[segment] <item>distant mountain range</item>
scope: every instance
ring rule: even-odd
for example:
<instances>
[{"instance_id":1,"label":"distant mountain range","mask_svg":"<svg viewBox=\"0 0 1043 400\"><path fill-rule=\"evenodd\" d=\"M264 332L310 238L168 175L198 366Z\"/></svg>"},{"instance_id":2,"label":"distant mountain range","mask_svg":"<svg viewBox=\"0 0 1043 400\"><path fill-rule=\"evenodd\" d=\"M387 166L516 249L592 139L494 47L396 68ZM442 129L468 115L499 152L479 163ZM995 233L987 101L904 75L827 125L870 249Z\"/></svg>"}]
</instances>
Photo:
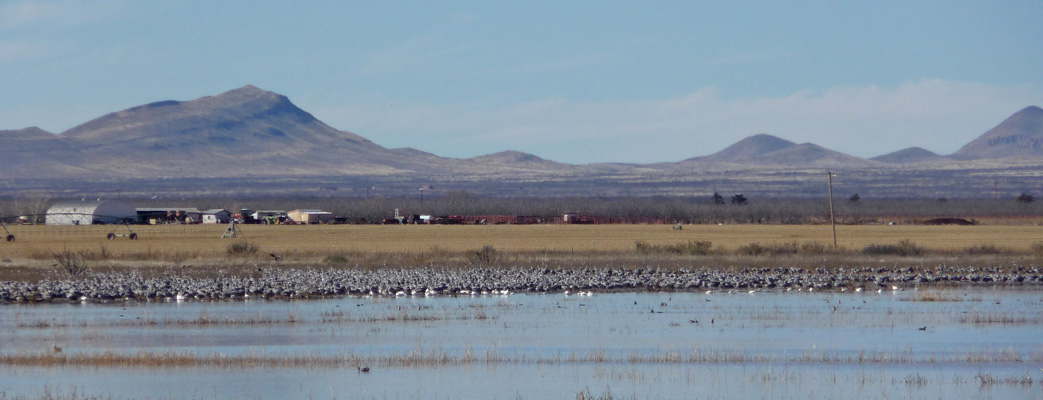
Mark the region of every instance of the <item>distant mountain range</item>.
<instances>
[{"instance_id":1,"label":"distant mountain range","mask_svg":"<svg viewBox=\"0 0 1043 400\"><path fill-rule=\"evenodd\" d=\"M766 171L804 171L816 169L869 170L887 174L978 169L993 170L1043 164L1043 109L1032 105L1016 113L952 155L942 156L920 148L911 148L869 159L854 157L810 143L797 144L768 134L750 136L714 154L673 162L643 165L614 163L575 165L546 160L534 155L511 151L464 159L442 157L413 148L387 149L359 135L330 127L290 102L285 96L250 86L190 101L162 101L108 114L56 135L34 127L0 132L0 180L63 181L133 181L140 185L155 179L240 179L299 178L308 180L336 177L353 182L372 180L401 182L402 187L423 181L494 194L512 181L545 188L553 182L569 182L582 194L592 185L614 184L643 190L603 193L629 194L655 194L657 185L672 194L683 181L700 188L715 181L726 187L733 178L697 177L727 171L762 174ZM774 195L800 195L799 184L795 192L771 190ZM558 195L569 194L567 189L554 192Z\"/></svg>"},{"instance_id":2,"label":"distant mountain range","mask_svg":"<svg viewBox=\"0 0 1043 400\"><path fill-rule=\"evenodd\" d=\"M811 143L798 144L767 134L759 134L744 139L712 155L685 160L685 162L693 162L706 161L749 164L765 166L808 167L859 166L876 165L874 162L827 149Z\"/></svg>"}]
</instances>

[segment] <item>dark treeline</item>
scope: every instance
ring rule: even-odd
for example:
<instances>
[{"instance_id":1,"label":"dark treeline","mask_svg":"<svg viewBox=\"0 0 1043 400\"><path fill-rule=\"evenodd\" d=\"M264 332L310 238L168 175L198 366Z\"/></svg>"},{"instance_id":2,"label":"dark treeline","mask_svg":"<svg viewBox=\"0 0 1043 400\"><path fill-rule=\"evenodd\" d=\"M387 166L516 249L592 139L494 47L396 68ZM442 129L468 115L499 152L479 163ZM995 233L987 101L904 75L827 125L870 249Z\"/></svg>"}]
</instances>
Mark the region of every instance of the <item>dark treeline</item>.
<instances>
[{"instance_id":1,"label":"dark treeline","mask_svg":"<svg viewBox=\"0 0 1043 400\"><path fill-rule=\"evenodd\" d=\"M350 197L277 197L242 199L211 197L168 199L126 198L121 199L136 207L180 207L204 209L225 209L235 213L241 209L268 210L317 209L330 212L352 223L366 222L373 223L393 217L396 209L403 215L423 214L440 216L463 215L559 216L567 212L591 216L634 218L660 218L675 222L703 224L732 223L798 224L829 222L829 199L760 199L749 196L744 204L718 203L712 196L690 197L642 197L620 198L579 197L561 198L503 198L478 196L468 192L448 192L433 196L400 198L374 196L370 198ZM987 218L1007 218L1016 219L1043 215L1043 206L1037 201L1024 202L1013 199L856 199L838 196L834 201L836 220L841 224L894 222L910 223L929 218L950 217L971 220ZM43 215L54 200L36 198L0 200L0 210L5 222L10 223L19 215ZM735 194L722 194L728 200Z\"/></svg>"}]
</instances>

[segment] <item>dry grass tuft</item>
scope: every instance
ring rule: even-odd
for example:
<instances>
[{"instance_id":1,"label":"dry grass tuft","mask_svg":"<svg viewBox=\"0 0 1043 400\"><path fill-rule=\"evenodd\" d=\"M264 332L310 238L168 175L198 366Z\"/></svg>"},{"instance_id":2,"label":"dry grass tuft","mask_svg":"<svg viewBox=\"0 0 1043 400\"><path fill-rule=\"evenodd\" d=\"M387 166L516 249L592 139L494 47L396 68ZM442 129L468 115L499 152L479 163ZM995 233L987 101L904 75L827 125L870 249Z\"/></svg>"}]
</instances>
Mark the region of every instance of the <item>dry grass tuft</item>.
<instances>
[{"instance_id":1,"label":"dry grass tuft","mask_svg":"<svg viewBox=\"0 0 1043 400\"><path fill-rule=\"evenodd\" d=\"M737 253L743 255L755 256L768 255L795 255L799 254L808 255L819 255L827 253L829 251L824 244L815 242L806 242L802 243L794 242L764 245L754 242L738 248Z\"/></svg>"},{"instance_id":2,"label":"dry grass tuft","mask_svg":"<svg viewBox=\"0 0 1043 400\"><path fill-rule=\"evenodd\" d=\"M669 351L618 353L597 349L586 352L549 355L516 353L502 354L491 348L477 353L469 348L457 354L440 349L417 348L399 353L359 355L352 352L315 354L309 353L267 355L252 352L243 354L203 353L183 351L123 353L112 351L85 353L22 351L0 353L0 365L27 367L49 367L167 368L176 367L240 369L245 368L348 368L358 365L372 365L384 367L423 367L453 365L492 364L718 364L775 363L823 365L862 365L867 364L906 365L962 363L990 364L995 363L1038 363L1043 361L1043 354L1037 353L1022 354L1012 350L971 352L946 356L930 355L918 355L910 351L861 352L857 355L843 354L826 351L806 351L802 353L753 354L743 351L720 351L713 349L694 349L690 351ZM992 383L1012 383L1005 381L988 380Z\"/></svg>"},{"instance_id":3,"label":"dry grass tuft","mask_svg":"<svg viewBox=\"0 0 1043 400\"><path fill-rule=\"evenodd\" d=\"M909 239L904 239L896 244L870 244L863 249L863 254L876 255L887 255L910 256L918 256L925 253L926 249L917 245Z\"/></svg>"},{"instance_id":4,"label":"dry grass tuft","mask_svg":"<svg viewBox=\"0 0 1043 400\"><path fill-rule=\"evenodd\" d=\"M1032 253L1039 256L1043 256L1043 242L1034 242L1030 247Z\"/></svg>"},{"instance_id":5,"label":"dry grass tuft","mask_svg":"<svg viewBox=\"0 0 1043 400\"><path fill-rule=\"evenodd\" d=\"M690 256L699 255L708 255L713 253L712 244L710 241L693 241L695 240L684 243L659 245L654 245L644 241L639 241L635 242L635 249L640 254L663 254L686 255Z\"/></svg>"},{"instance_id":6,"label":"dry grass tuft","mask_svg":"<svg viewBox=\"0 0 1043 400\"><path fill-rule=\"evenodd\" d=\"M918 292L915 296L903 300L911 301L934 302L960 302L964 300L956 295L937 290L925 290Z\"/></svg>"},{"instance_id":7,"label":"dry grass tuft","mask_svg":"<svg viewBox=\"0 0 1043 400\"><path fill-rule=\"evenodd\" d=\"M1000 254L1009 253L1010 251L996 246L991 244L980 244L982 245L973 246L964 248L963 252L969 255L996 255Z\"/></svg>"},{"instance_id":8,"label":"dry grass tuft","mask_svg":"<svg viewBox=\"0 0 1043 400\"><path fill-rule=\"evenodd\" d=\"M259 250L259 246L253 243L246 241L238 241L228 245L227 249L227 253L232 256L247 256L256 254Z\"/></svg>"}]
</instances>

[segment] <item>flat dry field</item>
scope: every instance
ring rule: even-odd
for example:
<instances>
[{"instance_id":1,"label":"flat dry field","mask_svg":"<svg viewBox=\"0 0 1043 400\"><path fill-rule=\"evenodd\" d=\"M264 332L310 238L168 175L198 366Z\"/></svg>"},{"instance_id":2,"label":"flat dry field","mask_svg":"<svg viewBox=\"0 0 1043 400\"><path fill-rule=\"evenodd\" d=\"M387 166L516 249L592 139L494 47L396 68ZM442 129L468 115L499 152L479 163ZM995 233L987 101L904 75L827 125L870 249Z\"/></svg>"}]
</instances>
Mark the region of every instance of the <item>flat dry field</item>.
<instances>
[{"instance_id":1,"label":"flat dry field","mask_svg":"<svg viewBox=\"0 0 1043 400\"><path fill-rule=\"evenodd\" d=\"M716 249L732 250L749 243L771 244L815 242L832 246L832 231L829 225L686 225L679 231L668 225L564 225L402 226L349 225L276 226L241 225L242 238L259 247L264 256L269 252L307 257L335 254L384 253L405 254L430 252L434 250L453 252L473 250L488 244L503 252L631 251L638 240L660 245L709 240ZM230 244L243 239L221 239L226 225L161 225L132 227L140 239L132 241L123 236L107 241L107 233L128 234L127 227L95 226L11 226L7 228L17 237L15 242L0 242L0 256L4 259L49 259L54 251L63 250L105 252L109 257L147 259L149 255L178 255L189 258L225 257ZM1043 226L981 226L856 225L836 227L839 247L857 251L870 244L892 244L907 238L920 246L936 250L956 250L978 245L991 245L1016 251L1029 251L1034 243L1043 242Z\"/></svg>"}]
</instances>

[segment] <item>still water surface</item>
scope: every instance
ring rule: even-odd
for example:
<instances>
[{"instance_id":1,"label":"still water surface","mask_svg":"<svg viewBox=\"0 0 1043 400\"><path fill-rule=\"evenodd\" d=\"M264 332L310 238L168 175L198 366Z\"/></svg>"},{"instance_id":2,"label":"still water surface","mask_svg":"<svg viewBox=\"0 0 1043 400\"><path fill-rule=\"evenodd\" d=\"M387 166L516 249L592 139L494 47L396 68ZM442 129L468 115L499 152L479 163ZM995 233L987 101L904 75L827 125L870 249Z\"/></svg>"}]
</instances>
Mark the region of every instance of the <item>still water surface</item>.
<instances>
[{"instance_id":1,"label":"still water surface","mask_svg":"<svg viewBox=\"0 0 1043 400\"><path fill-rule=\"evenodd\" d=\"M188 354L205 360L237 356L279 358L305 356L340 362L285 366L190 365L153 367L0 365L0 393L9 398L49 395L124 398L307 398L311 399L574 398L581 392L624 398L1043 398L1043 290L959 289L925 291L820 293L795 292L621 293L568 296L554 294L460 297L348 298L311 301L170 302L150 303L11 305L0 307L0 354L60 356L122 354L146 357L153 354Z\"/></svg>"}]
</instances>

